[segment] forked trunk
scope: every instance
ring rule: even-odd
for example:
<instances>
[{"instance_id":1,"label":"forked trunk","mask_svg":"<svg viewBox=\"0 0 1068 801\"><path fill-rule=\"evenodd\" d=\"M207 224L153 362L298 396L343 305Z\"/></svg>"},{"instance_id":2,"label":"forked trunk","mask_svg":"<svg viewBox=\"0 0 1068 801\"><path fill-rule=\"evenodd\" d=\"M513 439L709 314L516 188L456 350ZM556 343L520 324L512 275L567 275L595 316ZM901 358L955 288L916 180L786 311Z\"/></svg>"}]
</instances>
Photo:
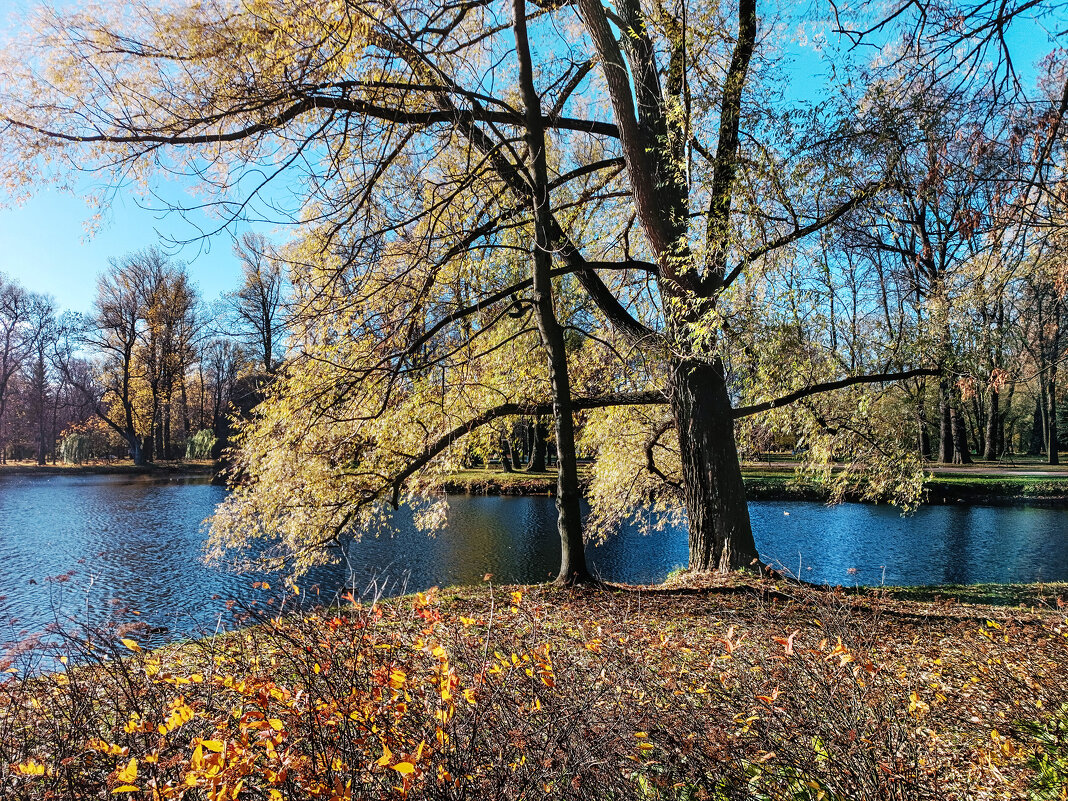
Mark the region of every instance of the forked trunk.
<instances>
[{"instance_id":1,"label":"forked trunk","mask_svg":"<svg viewBox=\"0 0 1068 801\"><path fill-rule=\"evenodd\" d=\"M721 363L690 359L676 359L672 365L671 402L677 425L683 473L683 490L689 525L689 568L696 571L718 570L722 572L751 565L759 559L753 536L735 439L733 414Z\"/></svg>"}]
</instances>

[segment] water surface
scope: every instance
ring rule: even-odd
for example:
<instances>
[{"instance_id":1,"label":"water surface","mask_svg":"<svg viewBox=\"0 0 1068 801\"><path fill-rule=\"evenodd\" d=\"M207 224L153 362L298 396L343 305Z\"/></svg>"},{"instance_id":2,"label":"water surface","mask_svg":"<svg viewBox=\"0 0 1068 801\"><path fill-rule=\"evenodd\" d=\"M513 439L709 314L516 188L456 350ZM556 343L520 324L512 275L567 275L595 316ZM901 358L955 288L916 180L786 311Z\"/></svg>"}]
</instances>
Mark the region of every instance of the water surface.
<instances>
[{"instance_id":1,"label":"water surface","mask_svg":"<svg viewBox=\"0 0 1068 801\"><path fill-rule=\"evenodd\" d=\"M202 524L226 492L201 480L164 480L124 476L10 476L0 478L0 641L15 639L60 618L97 623L120 617L124 606L135 609L161 640L228 624L225 600L263 598L250 584L257 578L206 566L200 561L205 535ZM929 506L904 519L894 507L851 504L829 507L816 503L759 501L750 505L758 547L764 561L781 565L811 581L835 584L922 584L1068 580L1068 511L1034 507ZM344 591L397 593L439 585L480 583L487 572L499 583L537 582L553 576L559 560L553 500L544 497L452 497L447 528L432 538L414 530L404 510L397 514L397 535L353 542L338 565L317 570L301 582L305 590L317 586L324 600ZM656 582L687 560L686 531L676 528L645 536L628 527L587 553L594 570L607 580L637 583Z\"/></svg>"}]
</instances>

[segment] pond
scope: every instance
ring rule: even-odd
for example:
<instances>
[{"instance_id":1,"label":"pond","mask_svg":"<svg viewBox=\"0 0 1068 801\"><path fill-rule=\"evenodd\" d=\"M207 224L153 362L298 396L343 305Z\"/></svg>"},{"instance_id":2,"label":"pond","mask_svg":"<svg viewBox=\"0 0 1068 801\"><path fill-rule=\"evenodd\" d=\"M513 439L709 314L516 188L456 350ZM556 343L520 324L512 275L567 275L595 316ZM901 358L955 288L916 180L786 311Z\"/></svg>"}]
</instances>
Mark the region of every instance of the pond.
<instances>
[{"instance_id":1,"label":"pond","mask_svg":"<svg viewBox=\"0 0 1068 801\"><path fill-rule=\"evenodd\" d=\"M247 602L264 594L250 586L256 577L206 567L200 560L205 535L201 524L226 492L201 480L160 480L122 476L0 476L0 641L13 641L58 619L104 623L121 615L124 607L135 609L161 640L228 625L227 599ZM815 582L835 584L915 584L1050 581L1068 580L1068 510L1031 507L936 506L903 518L894 507L853 504L828 507L818 503L760 501L750 507L761 557ZM395 537L357 541L349 547L342 564L318 570L300 582L306 590L315 586L326 601L345 591L393 594L439 585L480 583L487 572L499 583L538 582L552 577L559 560L553 501L544 497L465 497L451 497L448 527L431 539L413 529L402 509ZM647 536L625 526L616 536L588 551L593 568L605 580L639 583L656 582L687 560L686 532L678 528Z\"/></svg>"}]
</instances>

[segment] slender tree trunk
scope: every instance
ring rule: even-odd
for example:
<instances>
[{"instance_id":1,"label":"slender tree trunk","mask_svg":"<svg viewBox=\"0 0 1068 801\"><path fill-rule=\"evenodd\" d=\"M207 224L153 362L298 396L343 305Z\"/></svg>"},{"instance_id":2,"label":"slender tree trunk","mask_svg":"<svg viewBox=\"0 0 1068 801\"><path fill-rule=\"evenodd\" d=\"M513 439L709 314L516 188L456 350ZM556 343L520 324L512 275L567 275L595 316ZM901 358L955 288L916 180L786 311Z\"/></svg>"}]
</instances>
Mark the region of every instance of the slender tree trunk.
<instances>
[{"instance_id":1,"label":"slender tree trunk","mask_svg":"<svg viewBox=\"0 0 1068 801\"><path fill-rule=\"evenodd\" d=\"M508 436L505 434L500 436L501 450L501 464L503 472L508 473L513 472L513 462L511 445Z\"/></svg>"},{"instance_id":2,"label":"slender tree trunk","mask_svg":"<svg viewBox=\"0 0 1068 801\"><path fill-rule=\"evenodd\" d=\"M1056 377L1051 368L1051 373L1046 394L1047 402L1047 412L1046 416L1047 426L1047 459L1049 465L1059 465L1059 453L1056 390Z\"/></svg>"},{"instance_id":3,"label":"slender tree trunk","mask_svg":"<svg viewBox=\"0 0 1068 801\"><path fill-rule=\"evenodd\" d=\"M545 140L540 100L535 87L525 16L526 0L513 0L513 26L519 70L519 79L525 114L527 148L531 164L531 205L534 217L534 244L532 256L532 278L535 315L541 340L546 353L552 390L558 461L557 497L558 529L561 542L561 563L556 583L569 584L589 580L583 542L572 405L564 336L554 311L550 272L552 264L551 215Z\"/></svg>"},{"instance_id":4,"label":"slender tree trunk","mask_svg":"<svg viewBox=\"0 0 1068 801\"><path fill-rule=\"evenodd\" d=\"M183 367L180 385L180 395L182 418L182 439L187 441L193 432L191 428L191 418L186 380L185 375L185 368Z\"/></svg>"},{"instance_id":5,"label":"slender tree trunk","mask_svg":"<svg viewBox=\"0 0 1068 801\"><path fill-rule=\"evenodd\" d=\"M171 419L172 413L170 401L164 404L162 412L162 422L163 458L170 460L173 458L173 452L171 430Z\"/></svg>"},{"instance_id":6,"label":"slender tree trunk","mask_svg":"<svg viewBox=\"0 0 1068 801\"><path fill-rule=\"evenodd\" d=\"M734 433L734 420L722 363L680 358L672 363L670 399L676 421L683 472L683 492L689 527L689 568L696 571L727 570L748 566L759 559L754 541Z\"/></svg>"},{"instance_id":7,"label":"slender tree trunk","mask_svg":"<svg viewBox=\"0 0 1068 801\"><path fill-rule=\"evenodd\" d=\"M58 383L56 391L53 394L53 400L51 412L51 421L50 425L51 435L50 439L51 447L51 459L53 466L57 460L58 418L58 408L60 401L60 394L62 387L62 383Z\"/></svg>"},{"instance_id":8,"label":"slender tree trunk","mask_svg":"<svg viewBox=\"0 0 1068 801\"><path fill-rule=\"evenodd\" d=\"M939 434L939 462L950 465L954 460L954 439L952 425L951 409L952 403L950 386L947 379L941 378L939 384L939 413L940 417Z\"/></svg>"},{"instance_id":9,"label":"slender tree trunk","mask_svg":"<svg viewBox=\"0 0 1068 801\"><path fill-rule=\"evenodd\" d=\"M987 426L986 411L982 397L977 394L970 400L970 417L961 407L961 415L967 421L966 432L969 428L976 445L976 453L981 456L986 450L986 430ZM970 425L974 420L974 426Z\"/></svg>"},{"instance_id":10,"label":"slender tree trunk","mask_svg":"<svg viewBox=\"0 0 1068 801\"><path fill-rule=\"evenodd\" d=\"M952 426L953 458L953 464L971 464L972 461L963 411L955 400L950 405L950 415Z\"/></svg>"}]
</instances>

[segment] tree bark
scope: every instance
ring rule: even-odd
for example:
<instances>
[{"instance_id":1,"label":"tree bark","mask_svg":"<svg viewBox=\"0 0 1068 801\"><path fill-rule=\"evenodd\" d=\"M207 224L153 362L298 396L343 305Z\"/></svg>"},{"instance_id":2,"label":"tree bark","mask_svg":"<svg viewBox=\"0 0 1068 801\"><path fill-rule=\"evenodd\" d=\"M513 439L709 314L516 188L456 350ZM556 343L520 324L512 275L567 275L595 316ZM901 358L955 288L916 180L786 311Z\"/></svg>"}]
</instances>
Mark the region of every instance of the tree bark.
<instances>
[{"instance_id":1,"label":"tree bark","mask_svg":"<svg viewBox=\"0 0 1068 801\"><path fill-rule=\"evenodd\" d=\"M734 416L727 390L722 363L691 359L676 359L672 365L670 400L677 426L683 473L683 493L689 524L689 565L691 570L704 571L715 569L724 571L751 565L758 557L752 531L734 433Z\"/></svg>"},{"instance_id":2,"label":"tree bark","mask_svg":"<svg viewBox=\"0 0 1068 801\"><path fill-rule=\"evenodd\" d=\"M513 464L512 451L510 439L506 434L502 434L500 438L501 448L501 465L503 472L508 473L513 472Z\"/></svg>"},{"instance_id":3,"label":"tree bark","mask_svg":"<svg viewBox=\"0 0 1068 801\"><path fill-rule=\"evenodd\" d=\"M954 446L951 413L952 400L948 379L942 378L939 383L939 461L943 464L953 464Z\"/></svg>"},{"instance_id":4,"label":"tree bark","mask_svg":"<svg viewBox=\"0 0 1068 801\"><path fill-rule=\"evenodd\" d=\"M930 458L931 454L931 446L930 439L926 417L926 408L921 396L916 408L917 444L920 458L925 460Z\"/></svg>"}]
</instances>

